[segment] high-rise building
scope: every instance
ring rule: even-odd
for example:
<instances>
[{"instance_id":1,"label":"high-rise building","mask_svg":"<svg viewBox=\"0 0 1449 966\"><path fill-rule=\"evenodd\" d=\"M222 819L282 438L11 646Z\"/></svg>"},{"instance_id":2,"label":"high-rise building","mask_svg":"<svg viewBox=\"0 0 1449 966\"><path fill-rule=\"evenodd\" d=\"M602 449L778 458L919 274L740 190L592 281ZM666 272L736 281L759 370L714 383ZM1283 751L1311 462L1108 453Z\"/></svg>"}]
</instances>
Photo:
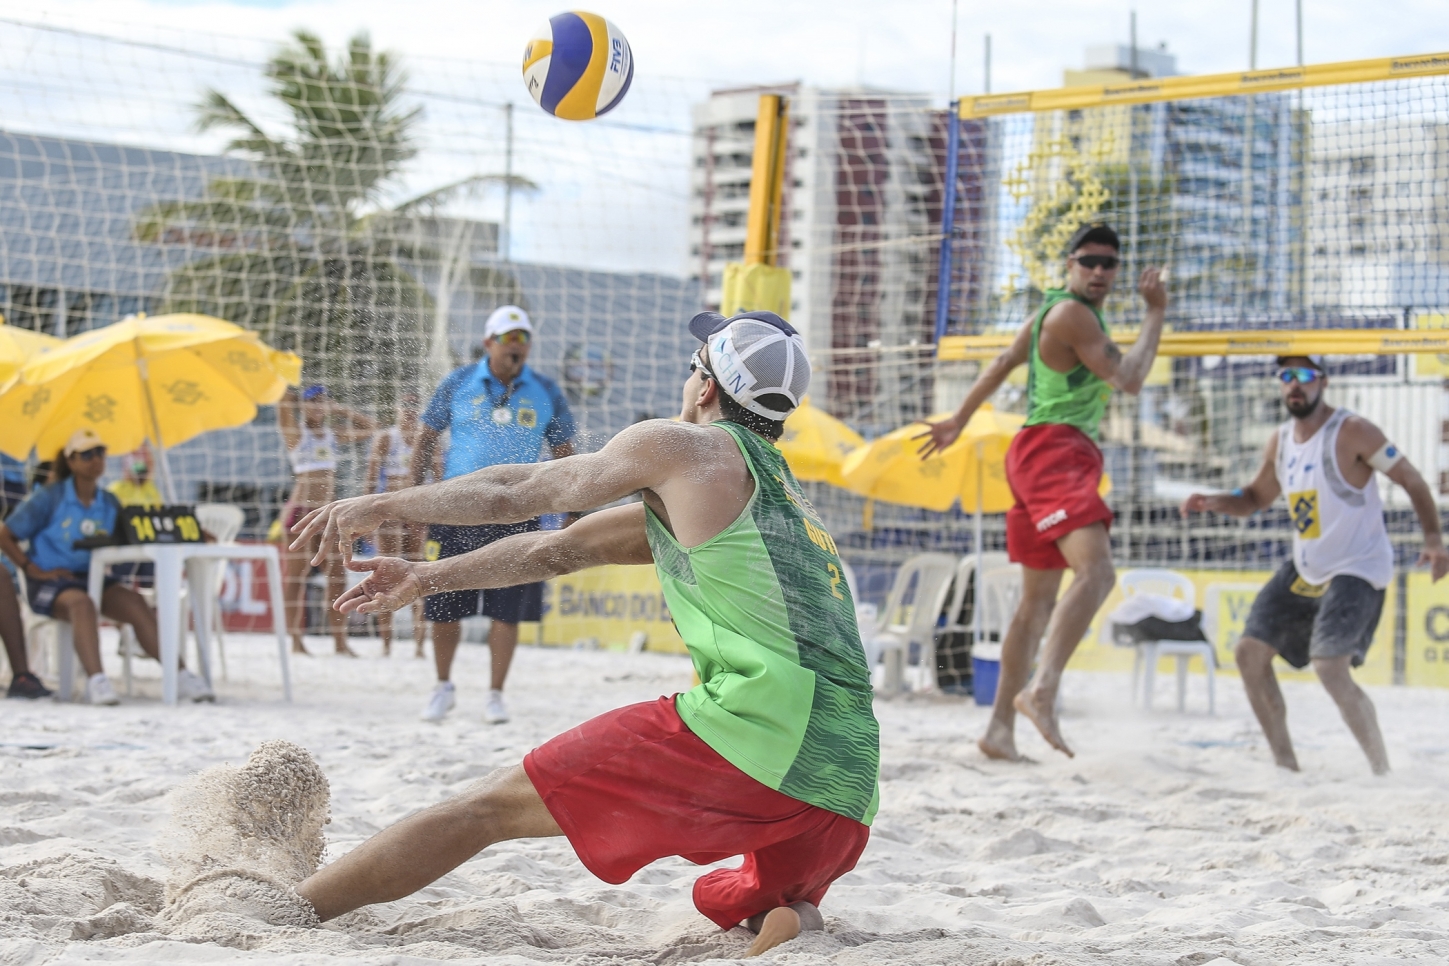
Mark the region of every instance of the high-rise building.
<instances>
[{"instance_id":1,"label":"high-rise building","mask_svg":"<svg viewBox=\"0 0 1449 966\"><path fill-rule=\"evenodd\" d=\"M1039 115L1033 137L1039 152L1051 145L1088 156L1111 195L1104 212L1122 235L1129 268L1156 262L1172 266L1175 316L1186 322L1235 323L1245 318L1300 312L1304 307L1304 255L1303 152L1307 123L1290 94L1265 94L1083 109ZM1176 58L1165 50L1110 45L1088 48L1085 69L1063 71L1066 85L1111 84L1177 74ZM1060 166L1041 164L1034 177L1043 184L1060 176ZM1130 290L1124 290L1122 309L1134 309Z\"/></svg>"},{"instance_id":2,"label":"high-rise building","mask_svg":"<svg viewBox=\"0 0 1449 966\"><path fill-rule=\"evenodd\" d=\"M947 115L926 96L862 88L822 89L795 84L717 91L694 111L694 144L689 273L702 278L706 305L719 306L724 265L743 258L752 168L754 128L760 94L780 93L789 99L789 136L777 264L792 274L791 322L802 332L818 372L812 394L817 403L864 426L890 428L921 415L929 395L928 345L933 331L947 131ZM985 124L968 121L961 176L967 198L958 211L958 223L973 221L966 251L984 254L992 250L983 233L993 221L995 193L982 187ZM978 257L966 273L968 285L984 285L987 260Z\"/></svg>"}]
</instances>

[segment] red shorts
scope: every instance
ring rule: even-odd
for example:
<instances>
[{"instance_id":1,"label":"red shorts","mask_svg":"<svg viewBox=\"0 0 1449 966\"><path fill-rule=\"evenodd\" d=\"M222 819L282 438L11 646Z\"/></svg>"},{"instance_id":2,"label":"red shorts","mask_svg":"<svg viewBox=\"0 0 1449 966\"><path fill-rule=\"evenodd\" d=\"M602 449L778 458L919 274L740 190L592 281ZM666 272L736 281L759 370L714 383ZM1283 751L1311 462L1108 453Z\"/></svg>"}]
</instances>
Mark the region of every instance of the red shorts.
<instances>
[{"instance_id":1,"label":"red shorts","mask_svg":"<svg viewBox=\"0 0 1449 966\"><path fill-rule=\"evenodd\" d=\"M1016 501L1006 515L1008 558L1033 569L1050 570L1066 569L1068 565L1056 542L1067 534L1100 521L1109 526L1114 516L1098 493L1104 463L1098 446L1078 428L1062 424L1042 424L1026 427L1013 438L1006 457L1007 479Z\"/></svg>"},{"instance_id":2,"label":"red shorts","mask_svg":"<svg viewBox=\"0 0 1449 966\"><path fill-rule=\"evenodd\" d=\"M754 780L726 760L685 727L670 696L628 706L592 719L531 751L522 763L532 783L585 866L603 881L619 885L652 861L674 854L701 865L744 854L740 868L713 870L696 881L692 899L700 912L726 930L758 913L803 900L818 905L831 883L854 867L867 842L869 829L857 821L786 796Z\"/></svg>"}]
</instances>

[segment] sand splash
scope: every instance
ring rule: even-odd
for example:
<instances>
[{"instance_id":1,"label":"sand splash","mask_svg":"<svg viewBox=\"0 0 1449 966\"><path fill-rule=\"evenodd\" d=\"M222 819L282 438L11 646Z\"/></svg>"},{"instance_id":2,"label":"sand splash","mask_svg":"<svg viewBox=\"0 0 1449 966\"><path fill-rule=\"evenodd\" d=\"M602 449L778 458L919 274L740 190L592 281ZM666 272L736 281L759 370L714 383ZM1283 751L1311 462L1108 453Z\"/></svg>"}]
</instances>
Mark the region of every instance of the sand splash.
<instances>
[{"instance_id":1,"label":"sand splash","mask_svg":"<svg viewBox=\"0 0 1449 966\"><path fill-rule=\"evenodd\" d=\"M291 888L317 870L325 845L322 828L330 819L328 780L308 751L288 741L276 740L259 745L242 767L217 766L199 773L173 792L171 825L162 852L167 862L166 903L159 922L194 938L219 938L245 932L237 918L257 920L275 926L314 927L318 921L314 911Z\"/></svg>"}]
</instances>

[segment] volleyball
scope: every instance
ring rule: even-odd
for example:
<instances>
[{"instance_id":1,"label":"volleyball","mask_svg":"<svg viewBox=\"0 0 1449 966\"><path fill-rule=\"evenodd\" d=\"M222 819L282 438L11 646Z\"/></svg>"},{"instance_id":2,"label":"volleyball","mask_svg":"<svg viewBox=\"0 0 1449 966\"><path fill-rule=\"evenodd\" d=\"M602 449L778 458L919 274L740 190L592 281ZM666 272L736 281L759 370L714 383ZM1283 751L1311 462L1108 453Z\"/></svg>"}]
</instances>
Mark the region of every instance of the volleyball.
<instances>
[{"instance_id":1,"label":"volleyball","mask_svg":"<svg viewBox=\"0 0 1449 966\"><path fill-rule=\"evenodd\" d=\"M589 120L607 113L620 103L629 88L633 74L632 54L627 40L615 25L598 15L578 10L555 15L531 38L524 51L522 71L529 93L545 111L559 118L578 121Z\"/></svg>"}]
</instances>

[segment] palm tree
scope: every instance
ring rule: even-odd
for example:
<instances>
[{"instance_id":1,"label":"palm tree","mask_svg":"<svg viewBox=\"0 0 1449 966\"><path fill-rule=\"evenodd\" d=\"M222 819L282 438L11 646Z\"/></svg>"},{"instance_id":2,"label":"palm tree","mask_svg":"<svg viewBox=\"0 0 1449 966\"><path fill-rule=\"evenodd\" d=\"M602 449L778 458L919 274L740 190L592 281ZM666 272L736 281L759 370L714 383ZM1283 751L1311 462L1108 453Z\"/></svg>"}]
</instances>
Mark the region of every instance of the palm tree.
<instances>
[{"instance_id":1,"label":"palm tree","mask_svg":"<svg viewBox=\"0 0 1449 966\"><path fill-rule=\"evenodd\" d=\"M285 136L273 136L224 93L210 89L199 107L197 129L234 131L227 148L251 160L251 171L210 180L202 199L154 205L139 217L134 231L141 240L200 239L212 252L170 273L164 300L167 310L210 313L252 328L273 344L293 349L304 358L307 380L325 381L339 396L386 408L401 385L418 385L426 359L432 377L446 356L448 290L438 305L419 280L433 273L455 288L463 279L480 302L520 302L518 283L510 272L471 265L471 249L435 245L448 234L438 230L437 208L457 194L506 179L493 175L471 176L388 209L379 207L387 186L417 152L412 132L423 109L402 104L407 76L393 55L374 50L366 33L355 36L334 63L318 36L300 29L266 64L269 92L285 109L292 123ZM519 177L510 183L528 190L535 187Z\"/></svg>"}]
</instances>

